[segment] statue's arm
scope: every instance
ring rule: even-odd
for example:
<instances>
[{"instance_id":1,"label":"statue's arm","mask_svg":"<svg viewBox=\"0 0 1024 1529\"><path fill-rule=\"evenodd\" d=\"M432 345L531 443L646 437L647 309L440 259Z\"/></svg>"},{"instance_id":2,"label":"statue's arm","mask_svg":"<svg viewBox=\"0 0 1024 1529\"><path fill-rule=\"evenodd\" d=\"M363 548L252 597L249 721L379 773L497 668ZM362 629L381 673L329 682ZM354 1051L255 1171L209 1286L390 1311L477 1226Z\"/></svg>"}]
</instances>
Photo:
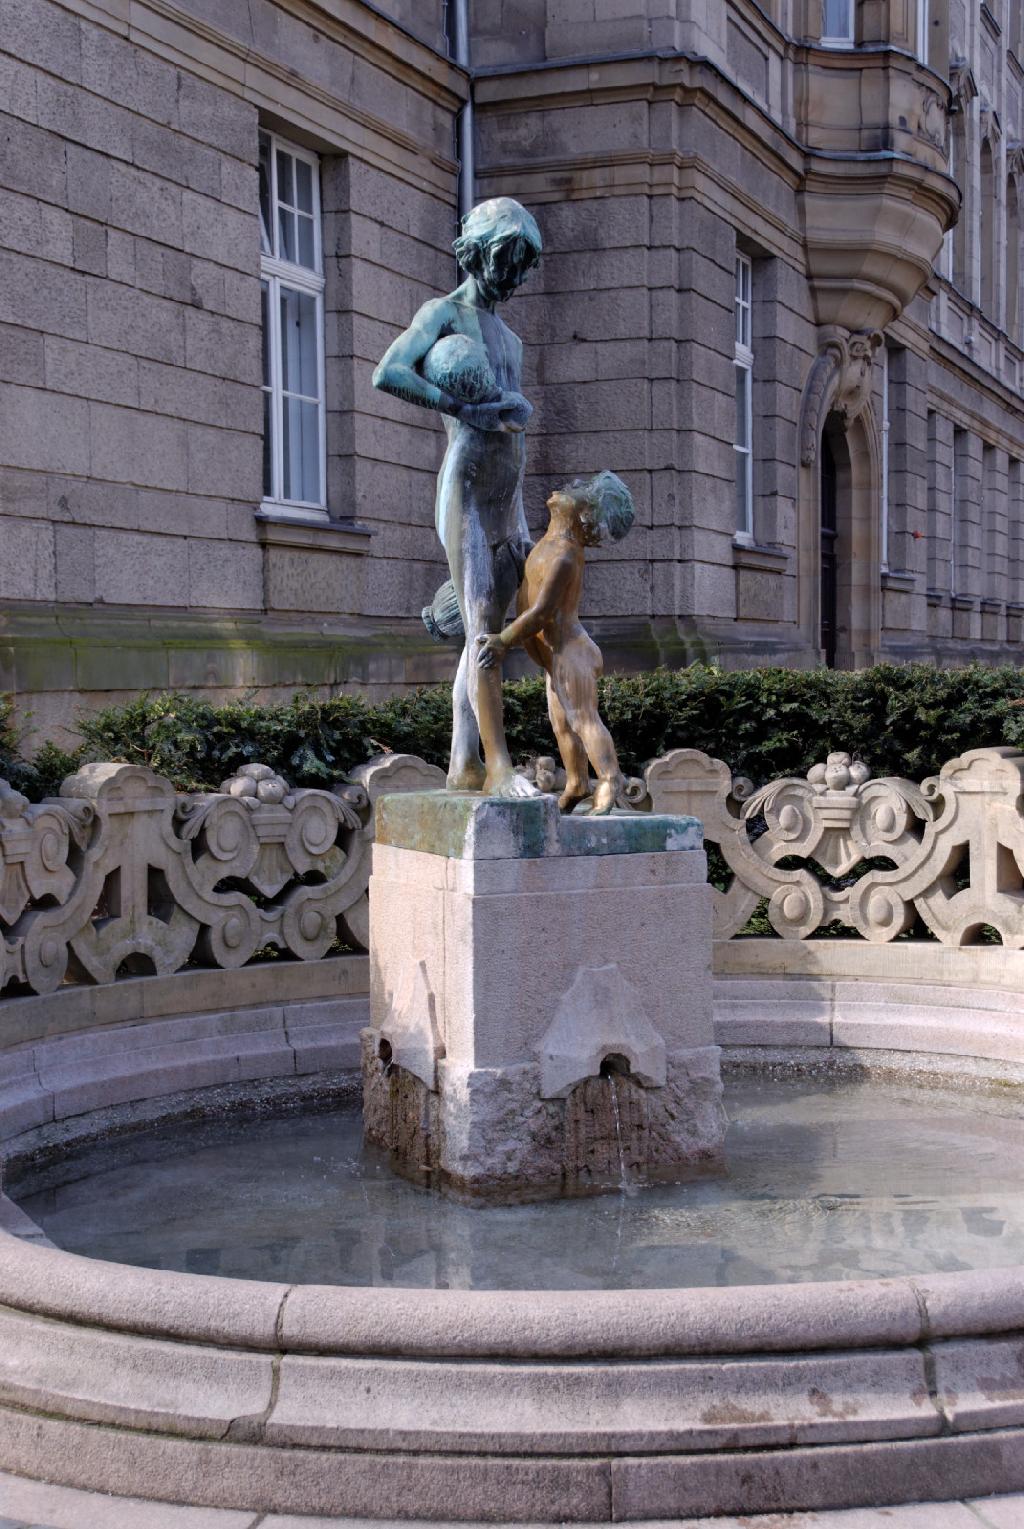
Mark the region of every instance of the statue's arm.
<instances>
[{"instance_id":1,"label":"statue's arm","mask_svg":"<svg viewBox=\"0 0 1024 1529\"><path fill-rule=\"evenodd\" d=\"M489 668L511 648L520 646L543 631L564 606L571 587L575 563L574 557L562 557L550 568L533 603L522 612L498 634L479 636L477 662L482 668Z\"/></svg>"},{"instance_id":2,"label":"statue's arm","mask_svg":"<svg viewBox=\"0 0 1024 1529\"><path fill-rule=\"evenodd\" d=\"M452 415L458 415L459 406L451 396L425 379L416 368L432 346L450 326L449 304L443 298L427 302L421 307L408 327L390 346L374 372L372 380L374 387L406 401Z\"/></svg>"}]
</instances>

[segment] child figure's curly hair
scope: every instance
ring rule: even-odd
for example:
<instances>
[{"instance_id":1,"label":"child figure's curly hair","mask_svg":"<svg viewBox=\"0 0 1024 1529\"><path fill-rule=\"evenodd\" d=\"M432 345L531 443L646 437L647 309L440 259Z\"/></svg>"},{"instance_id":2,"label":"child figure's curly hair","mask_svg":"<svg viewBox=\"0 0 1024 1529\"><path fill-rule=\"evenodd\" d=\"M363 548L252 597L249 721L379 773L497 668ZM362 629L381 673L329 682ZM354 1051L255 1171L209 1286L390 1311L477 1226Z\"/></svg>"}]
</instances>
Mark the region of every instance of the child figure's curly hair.
<instances>
[{"instance_id":1,"label":"child figure's curly hair","mask_svg":"<svg viewBox=\"0 0 1024 1529\"><path fill-rule=\"evenodd\" d=\"M620 541L632 527L635 519L635 506L630 492L623 481L613 472L605 469L589 479L576 478L562 491L569 497L587 504L607 531L609 538L614 542Z\"/></svg>"}]
</instances>

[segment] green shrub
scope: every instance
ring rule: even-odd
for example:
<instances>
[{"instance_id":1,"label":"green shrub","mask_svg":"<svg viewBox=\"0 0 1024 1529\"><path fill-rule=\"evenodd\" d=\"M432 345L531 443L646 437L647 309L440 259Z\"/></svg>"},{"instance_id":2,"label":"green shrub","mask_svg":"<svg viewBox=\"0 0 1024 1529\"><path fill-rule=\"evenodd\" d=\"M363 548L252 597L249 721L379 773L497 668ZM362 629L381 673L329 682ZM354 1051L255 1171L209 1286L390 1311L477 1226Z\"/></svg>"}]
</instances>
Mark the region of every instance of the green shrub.
<instances>
[{"instance_id":1,"label":"green shrub","mask_svg":"<svg viewBox=\"0 0 1024 1529\"><path fill-rule=\"evenodd\" d=\"M12 709L9 701L6 697L0 696L0 777L10 780L10 771L15 765L17 753L17 738L13 723Z\"/></svg>"},{"instance_id":2,"label":"green shrub","mask_svg":"<svg viewBox=\"0 0 1024 1529\"><path fill-rule=\"evenodd\" d=\"M681 671L658 670L635 676L609 676L601 682L602 708L627 773L639 774L648 761L678 746L694 747L723 760L759 785L782 775L802 775L830 751L845 749L868 762L875 777L892 774L920 780L966 749L1007 743L1024 749L1024 671L1011 666L937 670L925 665L882 665L856 672L776 670L727 671L698 664ZM221 706L181 694L152 694L80 719L81 749L70 755L48 745L29 762L19 756L8 706L0 705L0 773L35 798L55 790L61 778L83 760L113 759L147 764L183 789L214 789L244 762L265 761L296 785L323 786L382 749L414 753L444 767L450 738L450 686L436 686L373 704L349 694L323 701L306 692L287 702L261 706L244 699ZM506 729L513 758L556 752L547 719L543 680L532 678L505 685Z\"/></svg>"}]
</instances>

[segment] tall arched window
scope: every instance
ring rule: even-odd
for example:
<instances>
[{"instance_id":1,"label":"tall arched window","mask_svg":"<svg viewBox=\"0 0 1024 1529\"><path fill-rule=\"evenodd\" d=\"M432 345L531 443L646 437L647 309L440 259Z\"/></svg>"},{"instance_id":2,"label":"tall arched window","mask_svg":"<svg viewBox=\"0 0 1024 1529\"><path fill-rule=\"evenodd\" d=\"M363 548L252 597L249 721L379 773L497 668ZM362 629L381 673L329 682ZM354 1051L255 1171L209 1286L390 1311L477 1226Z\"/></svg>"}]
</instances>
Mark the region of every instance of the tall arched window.
<instances>
[{"instance_id":1,"label":"tall arched window","mask_svg":"<svg viewBox=\"0 0 1024 1529\"><path fill-rule=\"evenodd\" d=\"M995 268L995 197L994 160L990 142L986 138L981 145L980 166L980 202L978 219L981 269L980 276L980 303L983 310L994 317L996 293Z\"/></svg>"},{"instance_id":2,"label":"tall arched window","mask_svg":"<svg viewBox=\"0 0 1024 1529\"><path fill-rule=\"evenodd\" d=\"M1006 311L1005 327L1007 332L1014 341L1019 343L1020 316L1020 214L1016 175L1011 175L1007 181L1006 204L1006 238L1005 271Z\"/></svg>"}]
</instances>

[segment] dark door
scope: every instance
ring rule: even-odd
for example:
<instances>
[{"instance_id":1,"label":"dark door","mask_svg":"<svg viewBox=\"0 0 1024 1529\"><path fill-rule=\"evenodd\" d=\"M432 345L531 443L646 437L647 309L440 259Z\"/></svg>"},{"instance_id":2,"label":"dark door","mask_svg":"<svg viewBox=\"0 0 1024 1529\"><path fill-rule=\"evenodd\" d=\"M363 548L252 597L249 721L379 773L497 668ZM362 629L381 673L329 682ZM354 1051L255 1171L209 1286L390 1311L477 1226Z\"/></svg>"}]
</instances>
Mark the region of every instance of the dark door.
<instances>
[{"instance_id":1,"label":"dark door","mask_svg":"<svg viewBox=\"0 0 1024 1529\"><path fill-rule=\"evenodd\" d=\"M837 527L837 479L835 459L827 436L823 435L820 454L821 470L820 500L821 504L821 562L820 585L821 619L820 644L827 667L834 667L836 661L838 532Z\"/></svg>"}]
</instances>

